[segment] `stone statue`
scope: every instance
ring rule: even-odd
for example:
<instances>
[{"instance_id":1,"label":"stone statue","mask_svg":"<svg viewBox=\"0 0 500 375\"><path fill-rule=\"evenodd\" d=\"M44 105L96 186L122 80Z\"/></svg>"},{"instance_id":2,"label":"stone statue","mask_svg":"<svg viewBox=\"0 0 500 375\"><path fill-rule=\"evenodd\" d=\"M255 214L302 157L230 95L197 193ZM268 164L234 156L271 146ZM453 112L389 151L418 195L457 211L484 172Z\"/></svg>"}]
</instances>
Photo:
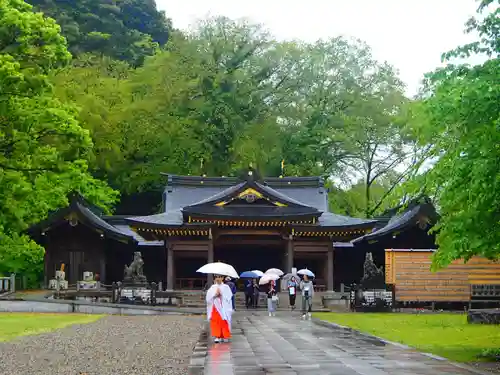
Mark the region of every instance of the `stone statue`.
<instances>
[{"instance_id":1,"label":"stone statue","mask_svg":"<svg viewBox=\"0 0 500 375\"><path fill-rule=\"evenodd\" d=\"M369 289L383 289L385 286L385 279L383 269L383 267L378 268L374 263L372 253L367 253L365 258L364 267L364 272L363 277L360 284L364 290Z\"/></svg>"},{"instance_id":2,"label":"stone statue","mask_svg":"<svg viewBox=\"0 0 500 375\"><path fill-rule=\"evenodd\" d=\"M143 268L144 262L142 258L141 252L134 252L134 258L132 262L129 266L125 265L124 270L124 283L141 284L146 283L147 280L143 273Z\"/></svg>"}]
</instances>

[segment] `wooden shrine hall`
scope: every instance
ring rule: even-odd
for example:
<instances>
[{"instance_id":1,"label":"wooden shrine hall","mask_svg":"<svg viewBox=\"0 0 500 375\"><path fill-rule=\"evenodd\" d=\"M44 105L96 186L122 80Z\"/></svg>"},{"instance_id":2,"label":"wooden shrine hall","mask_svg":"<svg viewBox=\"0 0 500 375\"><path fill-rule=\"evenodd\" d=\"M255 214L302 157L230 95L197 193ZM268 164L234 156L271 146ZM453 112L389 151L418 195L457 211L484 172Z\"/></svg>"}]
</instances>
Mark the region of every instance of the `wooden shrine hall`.
<instances>
[{"instance_id":1,"label":"wooden shrine hall","mask_svg":"<svg viewBox=\"0 0 500 375\"><path fill-rule=\"evenodd\" d=\"M154 216L130 217L126 219L133 231L148 241L161 241L165 244L167 289L184 288L183 280L194 282L200 275L195 270L207 262L224 261L233 265L239 272L254 269L265 270L272 267L279 267L285 272L290 272L292 267L312 269L316 274L316 282L320 289L335 290L335 246L352 246L348 241L372 231L377 221L346 217L329 212L327 190L321 177L297 177L259 178L253 169L249 169L244 179L229 177L169 176L163 199L163 212Z\"/></svg>"},{"instance_id":2,"label":"wooden shrine hall","mask_svg":"<svg viewBox=\"0 0 500 375\"><path fill-rule=\"evenodd\" d=\"M71 197L69 206L52 213L47 219L29 229L30 236L45 247L45 282L52 277L61 264L65 262L67 279L71 285L81 279L84 270L99 273L101 281L107 284L122 280L124 267L131 262L134 251L141 251L144 259L144 272L149 281L162 282L167 289L201 289L208 279L195 271L205 263L219 260L232 264L239 272L255 269L265 270L274 266L290 273L292 267L312 269L316 276L316 284L319 290L333 290L345 280L335 275L344 275L353 267L350 257L355 257L352 240L371 232L378 221L347 217L328 212L328 192L321 177L283 177L261 178L250 168L243 178L165 175L168 179L163 195L161 213L148 216L107 216L76 194Z\"/></svg>"}]
</instances>

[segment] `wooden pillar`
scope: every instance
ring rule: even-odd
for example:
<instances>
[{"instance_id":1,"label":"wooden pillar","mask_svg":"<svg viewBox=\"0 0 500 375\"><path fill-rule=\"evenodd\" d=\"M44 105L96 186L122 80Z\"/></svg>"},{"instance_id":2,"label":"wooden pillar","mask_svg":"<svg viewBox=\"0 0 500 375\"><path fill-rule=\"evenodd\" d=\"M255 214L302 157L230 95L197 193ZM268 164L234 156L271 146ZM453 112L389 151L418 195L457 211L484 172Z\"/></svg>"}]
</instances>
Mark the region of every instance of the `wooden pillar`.
<instances>
[{"instance_id":1,"label":"wooden pillar","mask_svg":"<svg viewBox=\"0 0 500 375\"><path fill-rule=\"evenodd\" d=\"M214 261L214 248L213 239L210 231L208 247L207 262L208 263L213 263ZM213 284L213 275L209 274L208 276L207 274L207 282L209 286L212 284Z\"/></svg>"},{"instance_id":2,"label":"wooden pillar","mask_svg":"<svg viewBox=\"0 0 500 375\"><path fill-rule=\"evenodd\" d=\"M44 288L48 288L49 284L49 280L55 275L50 275L50 269L51 271L50 262L50 257L48 249L49 248L48 244L48 240L47 238L44 242L44 246L45 250L44 255ZM47 237L49 236L44 236Z\"/></svg>"},{"instance_id":3,"label":"wooden pillar","mask_svg":"<svg viewBox=\"0 0 500 375\"><path fill-rule=\"evenodd\" d=\"M101 254L100 261L100 272L99 279L102 284L106 283L106 260L108 252L108 243L104 250Z\"/></svg>"},{"instance_id":4,"label":"wooden pillar","mask_svg":"<svg viewBox=\"0 0 500 375\"><path fill-rule=\"evenodd\" d=\"M333 291L334 289L334 250L333 243L329 242L327 258L327 290L329 291Z\"/></svg>"},{"instance_id":5,"label":"wooden pillar","mask_svg":"<svg viewBox=\"0 0 500 375\"><path fill-rule=\"evenodd\" d=\"M174 288L174 252L172 244L168 243L168 242L169 241L165 240L167 256L167 290L171 292Z\"/></svg>"},{"instance_id":6,"label":"wooden pillar","mask_svg":"<svg viewBox=\"0 0 500 375\"><path fill-rule=\"evenodd\" d=\"M287 255L286 259L287 259L286 265L286 269L285 273L289 273L292 272L292 269L294 265L294 253L293 240L293 236L291 235L290 234L287 240Z\"/></svg>"}]
</instances>

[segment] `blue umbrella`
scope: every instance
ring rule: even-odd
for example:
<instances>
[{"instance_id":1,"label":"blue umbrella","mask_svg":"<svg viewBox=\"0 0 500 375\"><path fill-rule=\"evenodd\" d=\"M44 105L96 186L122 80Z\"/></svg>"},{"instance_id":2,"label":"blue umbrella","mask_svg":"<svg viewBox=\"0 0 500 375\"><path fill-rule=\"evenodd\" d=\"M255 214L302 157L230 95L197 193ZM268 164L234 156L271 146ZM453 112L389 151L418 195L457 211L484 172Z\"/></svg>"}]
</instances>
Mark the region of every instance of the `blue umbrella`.
<instances>
[{"instance_id":1,"label":"blue umbrella","mask_svg":"<svg viewBox=\"0 0 500 375\"><path fill-rule=\"evenodd\" d=\"M302 269L298 271L297 270L297 274L302 275L308 275L306 276L314 278L315 274L311 271L306 268L307 269Z\"/></svg>"},{"instance_id":2,"label":"blue umbrella","mask_svg":"<svg viewBox=\"0 0 500 375\"><path fill-rule=\"evenodd\" d=\"M252 271L246 271L240 274L240 278L259 278L258 274Z\"/></svg>"}]
</instances>

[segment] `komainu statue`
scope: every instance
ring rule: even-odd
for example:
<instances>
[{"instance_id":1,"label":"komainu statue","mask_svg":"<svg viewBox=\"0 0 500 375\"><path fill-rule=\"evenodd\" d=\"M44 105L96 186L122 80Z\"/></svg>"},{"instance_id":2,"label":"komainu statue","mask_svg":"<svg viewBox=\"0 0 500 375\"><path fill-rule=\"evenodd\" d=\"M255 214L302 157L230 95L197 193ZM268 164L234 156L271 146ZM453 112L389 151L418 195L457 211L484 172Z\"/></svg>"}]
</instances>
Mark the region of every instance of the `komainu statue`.
<instances>
[{"instance_id":1,"label":"komainu statue","mask_svg":"<svg viewBox=\"0 0 500 375\"><path fill-rule=\"evenodd\" d=\"M141 252L134 252L134 258L132 262L129 266L125 265L124 270L124 283L142 284L147 282L147 280L143 273L143 267L144 263Z\"/></svg>"},{"instance_id":2,"label":"komainu statue","mask_svg":"<svg viewBox=\"0 0 500 375\"><path fill-rule=\"evenodd\" d=\"M383 269L383 267L378 268L374 263L372 253L367 253L365 258L364 265L364 272L363 277L360 284L364 290L369 289L381 289L385 287L385 279Z\"/></svg>"}]
</instances>

